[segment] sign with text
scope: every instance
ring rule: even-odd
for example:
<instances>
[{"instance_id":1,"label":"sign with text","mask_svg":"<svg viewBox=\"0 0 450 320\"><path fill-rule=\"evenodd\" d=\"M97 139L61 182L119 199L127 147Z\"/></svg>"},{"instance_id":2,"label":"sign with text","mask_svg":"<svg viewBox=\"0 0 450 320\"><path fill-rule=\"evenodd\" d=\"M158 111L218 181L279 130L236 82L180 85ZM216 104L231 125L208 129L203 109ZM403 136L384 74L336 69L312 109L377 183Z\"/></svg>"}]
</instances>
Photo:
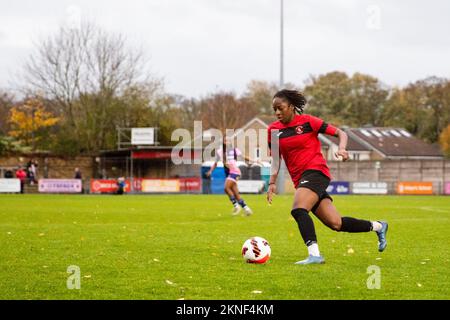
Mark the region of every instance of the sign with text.
<instances>
[{"instance_id":1,"label":"sign with text","mask_svg":"<svg viewBox=\"0 0 450 320\"><path fill-rule=\"evenodd\" d=\"M13 193L20 192L21 190L20 180L18 179L0 179L0 193Z\"/></svg>"},{"instance_id":2,"label":"sign with text","mask_svg":"<svg viewBox=\"0 0 450 320\"><path fill-rule=\"evenodd\" d=\"M132 128L131 133L131 141L132 145L153 145L154 143L154 128Z\"/></svg>"},{"instance_id":3,"label":"sign with text","mask_svg":"<svg viewBox=\"0 0 450 320\"><path fill-rule=\"evenodd\" d=\"M155 192L157 193L162 192L169 192L173 193L180 192L180 180L178 179L143 179L141 185L142 192L150 192L148 193Z\"/></svg>"},{"instance_id":4,"label":"sign with text","mask_svg":"<svg viewBox=\"0 0 450 320\"><path fill-rule=\"evenodd\" d=\"M350 183L346 181L332 181L325 191L330 194L349 194L350 192Z\"/></svg>"},{"instance_id":5,"label":"sign with text","mask_svg":"<svg viewBox=\"0 0 450 320\"><path fill-rule=\"evenodd\" d=\"M82 193L82 180L78 179L40 179L38 183L38 191L42 193Z\"/></svg>"},{"instance_id":6,"label":"sign with text","mask_svg":"<svg viewBox=\"0 0 450 320\"><path fill-rule=\"evenodd\" d=\"M429 195L433 194L433 186L432 182L399 182L397 185L397 193L400 194L409 194L413 195L418 194L425 195Z\"/></svg>"},{"instance_id":7,"label":"sign with text","mask_svg":"<svg viewBox=\"0 0 450 320\"><path fill-rule=\"evenodd\" d=\"M444 194L449 195L450 195L450 182L446 182L444 188Z\"/></svg>"},{"instance_id":8,"label":"sign with text","mask_svg":"<svg viewBox=\"0 0 450 320\"><path fill-rule=\"evenodd\" d=\"M180 192L192 192L199 193L202 191L202 187L201 178L196 177L192 177L190 178L180 178Z\"/></svg>"},{"instance_id":9,"label":"sign with text","mask_svg":"<svg viewBox=\"0 0 450 320\"><path fill-rule=\"evenodd\" d=\"M90 183L90 193L117 193L118 187L117 180L113 179L92 179ZM138 192L141 191L141 185L143 178L133 178L134 187L134 191ZM129 193L131 190L131 179L125 180L125 185L124 192Z\"/></svg>"},{"instance_id":10,"label":"sign with text","mask_svg":"<svg viewBox=\"0 0 450 320\"><path fill-rule=\"evenodd\" d=\"M354 182L352 185L352 193L355 194L387 194L388 192L388 184L385 182Z\"/></svg>"},{"instance_id":11,"label":"sign with text","mask_svg":"<svg viewBox=\"0 0 450 320\"><path fill-rule=\"evenodd\" d=\"M94 179L92 180L91 181L91 187L90 192L93 193L113 193L117 192L118 188L118 185L116 180L110 179ZM124 191L129 193L130 189L130 185L128 181L126 181L126 185Z\"/></svg>"},{"instance_id":12,"label":"sign with text","mask_svg":"<svg viewBox=\"0 0 450 320\"><path fill-rule=\"evenodd\" d=\"M263 192L264 190L265 185L265 181L261 180L238 180L237 184L240 193L256 193L258 194Z\"/></svg>"}]
</instances>

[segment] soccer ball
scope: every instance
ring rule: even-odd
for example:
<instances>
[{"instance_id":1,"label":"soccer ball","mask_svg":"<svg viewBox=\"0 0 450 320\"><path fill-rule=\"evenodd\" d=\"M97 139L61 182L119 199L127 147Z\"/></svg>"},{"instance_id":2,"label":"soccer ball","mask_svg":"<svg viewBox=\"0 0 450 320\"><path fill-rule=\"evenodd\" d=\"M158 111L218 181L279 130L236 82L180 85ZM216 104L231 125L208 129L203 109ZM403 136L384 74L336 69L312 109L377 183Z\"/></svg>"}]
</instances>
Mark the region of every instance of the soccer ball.
<instances>
[{"instance_id":1,"label":"soccer ball","mask_svg":"<svg viewBox=\"0 0 450 320\"><path fill-rule=\"evenodd\" d=\"M253 263L262 264L268 261L270 257L271 252L271 248L268 242L264 238L258 237L253 237L245 241L242 248L242 255L244 259L247 263Z\"/></svg>"}]
</instances>

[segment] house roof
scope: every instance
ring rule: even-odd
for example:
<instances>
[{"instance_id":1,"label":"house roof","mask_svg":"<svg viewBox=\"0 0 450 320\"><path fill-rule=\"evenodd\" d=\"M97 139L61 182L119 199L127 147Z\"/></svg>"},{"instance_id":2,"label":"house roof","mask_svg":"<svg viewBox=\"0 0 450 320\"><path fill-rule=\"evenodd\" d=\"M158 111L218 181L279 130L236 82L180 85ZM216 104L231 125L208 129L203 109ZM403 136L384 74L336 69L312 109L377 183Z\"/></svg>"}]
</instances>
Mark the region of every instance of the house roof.
<instances>
[{"instance_id":1,"label":"house roof","mask_svg":"<svg viewBox=\"0 0 450 320\"><path fill-rule=\"evenodd\" d=\"M349 136L361 143L379 152L386 157L443 157L442 153L437 145L428 144L417 138L403 128L381 127L373 127L369 128L354 128L346 130Z\"/></svg>"},{"instance_id":2,"label":"house roof","mask_svg":"<svg viewBox=\"0 0 450 320\"><path fill-rule=\"evenodd\" d=\"M256 117L257 118L263 122L268 126L272 123L276 121L277 120L275 116L273 115L261 115Z\"/></svg>"},{"instance_id":3,"label":"house roof","mask_svg":"<svg viewBox=\"0 0 450 320\"><path fill-rule=\"evenodd\" d=\"M373 149L368 146L360 142L356 139L351 136L348 137L347 150L350 151L370 151ZM326 143L330 142L334 144L339 145L339 140L337 137L326 135L320 134L319 137L320 140L325 142Z\"/></svg>"}]
</instances>

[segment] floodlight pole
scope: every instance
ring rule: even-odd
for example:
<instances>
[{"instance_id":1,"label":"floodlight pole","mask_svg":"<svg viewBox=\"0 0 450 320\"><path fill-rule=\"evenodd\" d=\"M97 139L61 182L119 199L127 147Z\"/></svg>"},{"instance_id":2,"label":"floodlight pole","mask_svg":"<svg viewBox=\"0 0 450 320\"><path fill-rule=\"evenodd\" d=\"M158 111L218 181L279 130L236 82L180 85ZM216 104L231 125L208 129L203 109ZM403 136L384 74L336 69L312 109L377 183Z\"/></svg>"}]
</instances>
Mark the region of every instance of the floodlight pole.
<instances>
[{"instance_id":1,"label":"floodlight pole","mask_svg":"<svg viewBox=\"0 0 450 320\"><path fill-rule=\"evenodd\" d=\"M280 91L284 86L284 0L280 0L280 74L279 85ZM281 161L279 169L278 179L277 184L277 188L279 193L284 193L285 189L285 164L281 157L281 153L279 156Z\"/></svg>"},{"instance_id":2,"label":"floodlight pole","mask_svg":"<svg viewBox=\"0 0 450 320\"><path fill-rule=\"evenodd\" d=\"M284 84L284 0L280 0L280 88L283 88Z\"/></svg>"}]
</instances>

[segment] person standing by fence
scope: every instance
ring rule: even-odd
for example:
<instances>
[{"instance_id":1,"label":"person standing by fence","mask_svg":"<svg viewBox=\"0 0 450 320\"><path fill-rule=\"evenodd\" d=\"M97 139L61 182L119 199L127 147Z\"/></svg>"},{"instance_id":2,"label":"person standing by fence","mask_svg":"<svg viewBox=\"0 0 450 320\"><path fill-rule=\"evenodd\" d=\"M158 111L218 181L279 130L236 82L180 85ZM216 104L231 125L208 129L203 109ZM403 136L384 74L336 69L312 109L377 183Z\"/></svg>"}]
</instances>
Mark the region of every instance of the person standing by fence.
<instances>
[{"instance_id":1,"label":"person standing by fence","mask_svg":"<svg viewBox=\"0 0 450 320\"><path fill-rule=\"evenodd\" d=\"M24 186L27 175L27 173L19 166L16 172L15 171L16 179L17 177L20 181L20 188L22 195L24 192Z\"/></svg>"}]
</instances>

